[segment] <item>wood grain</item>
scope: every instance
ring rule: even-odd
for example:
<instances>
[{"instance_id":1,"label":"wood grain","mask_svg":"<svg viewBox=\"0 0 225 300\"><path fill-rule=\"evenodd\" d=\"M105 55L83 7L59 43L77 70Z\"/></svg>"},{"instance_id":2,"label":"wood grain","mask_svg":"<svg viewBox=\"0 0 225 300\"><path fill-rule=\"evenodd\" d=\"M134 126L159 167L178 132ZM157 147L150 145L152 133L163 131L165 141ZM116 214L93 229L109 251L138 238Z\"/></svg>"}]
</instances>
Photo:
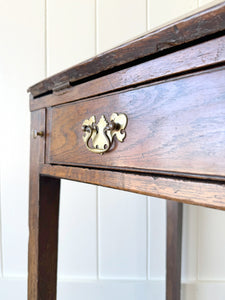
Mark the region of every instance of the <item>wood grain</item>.
<instances>
[{"instance_id":1,"label":"wood grain","mask_svg":"<svg viewBox=\"0 0 225 300\"><path fill-rule=\"evenodd\" d=\"M153 172L165 172L214 176L225 176L225 125L224 121L225 109L225 87L224 83L225 68L217 69L160 83L129 91L86 101L82 101L53 108L48 110L47 155L47 162L57 164L94 166L99 167L146 170ZM83 133L81 129L83 121L95 115L98 121L103 113L109 121L112 112L125 113L128 118L128 124L126 130L127 136L123 143L115 141L111 150L103 155L98 155L87 150L82 138Z\"/></svg>"},{"instance_id":2,"label":"wood grain","mask_svg":"<svg viewBox=\"0 0 225 300\"><path fill-rule=\"evenodd\" d=\"M191 180L156 176L136 174L122 172L103 170L76 167L54 166L52 165L44 164L40 166L40 173L49 176L93 184L113 188L132 192L165 199L178 201L185 203L209 207L218 209L225 210L225 203L224 199L225 191L225 184L220 182L216 183L212 181Z\"/></svg>"},{"instance_id":3,"label":"wood grain","mask_svg":"<svg viewBox=\"0 0 225 300\"><path fill-rule=\"evenodd\" d=\"M56 87L60 85L64 85L68 86L68 83L74 83L92 76L100 75L104 72L112 69L116 67L122 68L129 63L135 63L135 61L152 56L156 54L158 55L162 52L169 49L192 42L198 39L202 39L214 34L217 34L225 30L225 2L222 3L179 21L150 33L147 34L130 42L106 52L64 71L59 73L40 82L29 88L29 92L34 96L37 96L53 90Z\"/></svg>"},{"instance_id":4,"label":"wood grain","mask_svg":"<svg viewBox=\"0 0 225 300\"><path fill-rule=\"evenodd\" d=\"M225 2L148 34L102 54L40 82L30 88L30 108L32 112L31 128L45 132L44 138L31 139L30 174L29 228L28 300L56 300L58 222L60 178L93 184L181 202L181 203L167 202L167 300L180 300L181 233L182 229L182 203L192 204L225 210L225 121L225 84ZM108 120L113 112L124 113L128 116L127 134L124 144L114 141L112 149L102 156L94 154L87 150L83 142L81 128L83 121L95 115L98 121L103 113Z\"/></svg>"},{"instance_id":5,"label":"wood grain","mask_svg":"<svg viewBox=\"0 0 225 300\"><path fill-rule=\"evenodd\" d=\"M39 234L38 245L38 286L38 295L37 299L56 300L57 280L57 265L58 243L58 229L59 207L60 179L53 178L47 177L40 177L40 183L39 206L39 225L38 230Z\"/></svg>"},{"instance_id":6,"label":"wood grain","mask_svg":"<svg viewBox=\"0 0 225 300\"><path fill-rule=\"evenodd\" d=\"M202 67L206 68L215 64L221 64L225 62L225 37L224 36L195 45L148 61L129 68L103 76L75 86L76 87L65 88L62 90L36 99L30 98L30 107L31 111L45 107L53 106L81 99L114 91L118 89L127 88L138 84L142 84L147 82L158 81L164 77L173 76L183 72L194 71Z\"/></svg>"},{"instance_id":7,"label":"wood grain","mask_svg":"<svg viewBox=\"0 0 225 300\"><path fill-rule=\"evenodd\" d=\"M29 216L29 245L28 268L28 300L56 300L56 286L57 264L57 252L58 230L59 191L60 180L55 178L41 177L39 175L39 164L44 162L45 144L45 139L40 137L36 139L31 139L30 166L30 183ZM31 113L31 130L34 129L45 132L45 109Z\"/></svg>"},{"instance_id":8,"label":"wood grain","mask_svg":"<svg viewBox=\"0 0 225 300\"><path fill-rule=\"evenodd\" d=\"M167 225L166 227L167 233L166 260L166 300L181 300L181 259L182 237L182 218L183 204L171 201L167 201Z\"/></svg>"},{"instance_id":9,"label":"wood grain","mask_svg":"<svg viewBox=\"0 0 225 300\"><path fill-rule=\"evenodd\" d=\"M38 210L39 202L39 162L44 162L44 139L31 139L30 144L30 179L29 202L29 243L28 266L28 299L33 300L38 299L38 284L37 280L38 274L38 239L39 233L38 234L39 225L38 227L39 219L39 208ZM36 111L31 114L31 129L37 129L41 131L45 131L45 110L43 109L40 111Z\"/></svg>"}]
</instances>

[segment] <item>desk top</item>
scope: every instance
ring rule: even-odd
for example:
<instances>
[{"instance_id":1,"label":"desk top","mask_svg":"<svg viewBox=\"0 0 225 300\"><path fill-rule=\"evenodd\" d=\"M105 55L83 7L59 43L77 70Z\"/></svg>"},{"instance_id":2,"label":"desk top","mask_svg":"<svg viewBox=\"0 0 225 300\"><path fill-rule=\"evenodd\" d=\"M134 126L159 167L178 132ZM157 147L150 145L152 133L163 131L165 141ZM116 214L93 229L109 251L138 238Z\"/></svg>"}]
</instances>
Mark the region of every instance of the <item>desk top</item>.
<instances>
[{"instance_id":1,"label":"desk top","mask_svg":"<svg viewBox=\"0 0 225 300\"><path fill-rule=\"evenodd\" d=\"M50 77L34 85L28 89L32 96L36 98L37 97L50 94L54 91L60 90L112 72L120 70L150 59L176 50L175 48L190 46L198 41L218 36L225 30L225 2L222 3L202 11L159 29L156 30L113 49L103 53L88 60Z\"/></svg>"}]
</instances>

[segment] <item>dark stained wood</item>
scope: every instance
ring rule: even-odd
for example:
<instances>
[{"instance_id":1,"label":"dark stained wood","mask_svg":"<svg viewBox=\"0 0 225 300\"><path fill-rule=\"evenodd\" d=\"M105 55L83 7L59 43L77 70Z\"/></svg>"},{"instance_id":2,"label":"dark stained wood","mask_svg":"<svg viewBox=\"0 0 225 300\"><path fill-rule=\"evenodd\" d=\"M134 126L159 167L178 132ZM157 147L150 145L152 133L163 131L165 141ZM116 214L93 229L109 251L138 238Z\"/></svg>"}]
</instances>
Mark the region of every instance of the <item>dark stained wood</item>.
<instances>
[{"instance_id":1,"label":"dark stained wood","mask_svg":"<svg viewBox=\"0 0 225 300\"><path fill-rule=\"evenodd\" d=\"M167 248L166 257L167 257L166 262L166 300L181 300L181 284L180 280L181 276L181 257L182 235L182 216L183 204L171 201L167 201L167 243L166 250Z\"/></svg>"},{"instance_id":2,"label":"dark stained wood","mask_svg":"<svg viewBox=\"0 0 225 300\"><path fill-rule=\"evenodd\" d=\"M216 183L212 181L178 179L174 177L169 178L149 175L144 175L113 171L74 167L58 166L53 166L45 164L40 167L40 173L44 175L67 179L82 182L118 189L165 199L178 201L184 203L204 206L218 209L225 210L225 203L224 199L225 191L225 184L220 182Z\"/></svg>"},{"instance_id":3,"label":"dark stained wood","mask_svg":"<svg viewBox=\"0 0 225 300\"><path fill-rule=\"evenodd\" d=\"M66 70L40 82L30 88L29 91L34 97L52 90L58 86L67 87L69 82L74 83L78 81L100 73L117 67L121 68L126 64L157 54L158 55L165 50L166 50L189 43L201 38L205 38L211 35L220 33L225 30L225 2L222 3L179 21L138 38L121 46L90 59L85 62Z\"/></svg>"},{"instance_id":4,"label":"dark stained wood","mask_svg":"<svg viewBox=\"0 0 225 300\"><path fill-rule=\"evenodd\" d=\"M180 300L182 209L182 203L198 205L225 210L225 90L225 2L213 7L150 33L146 35L100 55L38 83L30 88L30 108L32 112L31 129L45 132L44 138L31 139L30 174L29 235L28 300L56 300L57 258L58 224L60 180L62 178L119 189L180 202L167 202L167 279L166 300ZM102 114L109 118L113 112L124 113L128 116L127 136L124 143L114 142L112 150L102 155L94 154L87 150L83 142L81 127L83 121L95 115L98 121Z\"/></svg>"},{"instance_id":5,"label":"dark stained wood","mask_svg":"<svg viewBox=\"0 0 225 300\"><path fill-rule=\"evenodd\" d=\"M44 161L44 139L31 139L30 144L30 172L29 209L29 246L28 269L28 299L31 300L38 299L38 285L37 281L38 275L38 242L39 228L38 224L39 220L39 208L38 210L39 202L39 163ZM37 129L41 131L45 131L45 111L44 109L31 113L31 129Z\"/></svg>"},{"instance_id":6,"label":"dark stained wood","mask_svg":"<svg viewBox=\"0 0 225 300\"><path fill-rule=\"evenodd\" d=\"M206 68L214 64L223 63L225 62L225 37L224 36L195 45L157 58L120 71L103 76L75 86L75 87L68 88L34 100L31 96L30 105L31 110L39 109L44 107L48 107L77 100L88 97L101 94L126 87L143 83L159 80L166 76L174 76L182 72L193 71L202 67Z\"/></svg>"},{"instance_id":7,"label":"dark stained wood","mask_svg":"<svg viewBox=\"0 0 225 300\"><path fill-rule=\"evenodd\" d=\"M39 171L39 164L44 162L45 139L40 137L36 139L31 139L30 166L30 190L29 213L29 247L28 270L28 300L56 300L56 285L57 263L58 220L59 200L59 194L60 180L55 178L43 177L40 178ZM31 130L34 129L45 132L45 110L41 110L32 113L31 118Z\"/></svg>"},{"instance_id":8,"label":"dark stained wood","mask_svg":"<svg viewBox=\"0 0 225 300\"><path fill-rule=\"evenodd\" d=\"M47 177L41 177L40 180L39 210L39 225L38 232L39 230L38 251L38 279L39 277L38 286L38 299L55 300L56 298L57 276L57 260L58 238L58 228L59 206L60 179L51 178Z\"/></svg>"},{"instance_id":9,"label":"dark stained wood","mask_svg":"<svg viewBox=\"0 0 225 300\"><path fill-rule=\"evenodd\" d=\"M225 125L224 121L225 111L225 87L224 83L225 73L225 68L218 69L176 79L125 92L86 101L81 101L53 108L48 110L47 155L47 162L57 164L94 166L99 167L146 170L153 172L166 172L188 174L215 176L225 177ZM83 133L81 129L83 121L95 115L98 121L103 113L110 121L110 116L113 112L124 113L128 116L128 124L126 130L127 136L123 143L115 142L112 150L102 155L95 154L86 149L82 137Z\"/></svg>"}]
</instances>

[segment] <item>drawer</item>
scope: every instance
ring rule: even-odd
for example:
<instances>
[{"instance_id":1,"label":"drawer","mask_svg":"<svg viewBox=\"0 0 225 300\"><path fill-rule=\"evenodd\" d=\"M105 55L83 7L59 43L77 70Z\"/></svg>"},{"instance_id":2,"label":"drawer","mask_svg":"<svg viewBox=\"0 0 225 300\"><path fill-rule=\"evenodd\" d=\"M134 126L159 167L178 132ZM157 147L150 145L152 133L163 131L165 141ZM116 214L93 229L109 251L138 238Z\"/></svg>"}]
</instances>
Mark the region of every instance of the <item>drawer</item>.
<instances>
[{"instance_id":1,"label":"drawer","mask_svg":"<svg viewBox=\"0 0 225 300\"><path fill-rule=\"evenodd\" d=\"M218 68L154 84L95 98L73 102L59 106L48 108L47 113L47 136L46 159L47 163L56 164L97 167L103 168L145 171L163 173L202 174L212 176L225 176L225 68ZM83 140L82 123L87 119L95 115L97 123L103 114L108 121L113 112L127 115L126 137L122 143L115 139L110 150L101 155L92 152L87 149Z\"/></svg>"}]
</instances>

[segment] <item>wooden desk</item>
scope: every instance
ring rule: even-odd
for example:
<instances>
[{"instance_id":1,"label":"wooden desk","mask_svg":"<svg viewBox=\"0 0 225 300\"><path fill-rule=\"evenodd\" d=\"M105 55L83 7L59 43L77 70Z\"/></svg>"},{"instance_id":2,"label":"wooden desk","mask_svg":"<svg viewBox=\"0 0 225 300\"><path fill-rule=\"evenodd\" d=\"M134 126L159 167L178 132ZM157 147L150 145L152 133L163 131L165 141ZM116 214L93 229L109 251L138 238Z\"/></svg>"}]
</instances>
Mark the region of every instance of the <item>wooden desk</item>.
<instances>
[{"instance_id":1,"label":"wooden desk","mask_svg":"<svg viewBox=\"0 0 225 300\"><path fill-rule=\"evenodd\" d=\"M151 33L96 57L38 83L30 88L31 129L30 186L29 226L30 230L29 247L29 269L28 300L56 300L56 295L59 190L61 178L89 183L177 201L167 201L167 300L180 300L182 202L225 210L225 84L225 2L214 7Z\"/></svg>"}]
</instances>

